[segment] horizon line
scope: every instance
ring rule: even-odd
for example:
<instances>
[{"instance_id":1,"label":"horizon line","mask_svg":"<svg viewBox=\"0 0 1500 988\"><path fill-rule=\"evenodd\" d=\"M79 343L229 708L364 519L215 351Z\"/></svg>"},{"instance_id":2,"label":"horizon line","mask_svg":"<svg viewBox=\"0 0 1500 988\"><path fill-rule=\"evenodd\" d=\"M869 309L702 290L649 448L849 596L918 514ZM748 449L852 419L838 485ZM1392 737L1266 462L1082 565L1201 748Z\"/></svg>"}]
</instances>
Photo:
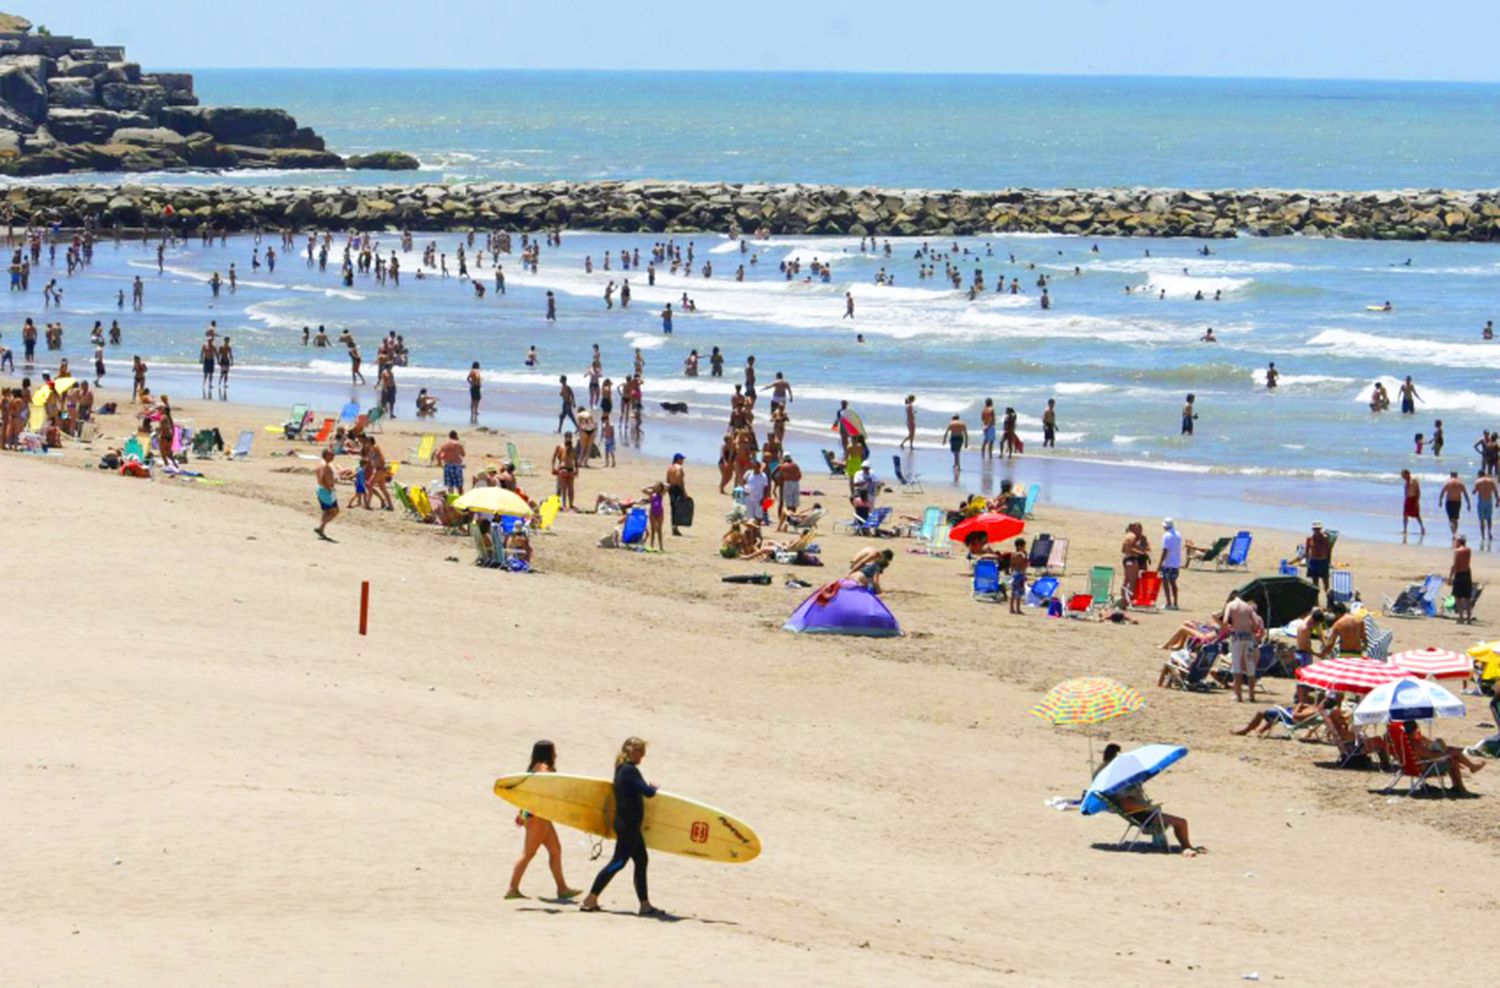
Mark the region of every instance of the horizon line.
<instances>
[{"instance_id":1,"label":"horizon line","mask_svg":"<svg viewBox=\"0 0 1500 988\"><path fill-rule=\"evenodd\" d=\"M322 66L254 65L174 65L155 71L178 71L187 72L218 71L339 73L344 72L429 72L455 74L469 72L646 74L746 75L903 76L937 78L1226 81L1261 82L1350 82L1430 85L1458 85L1489 86L1500 85L1500 78L1484 79L1326 75L1270 75L1086 72L993 72L981 70L926 70L880 71L856 69L762 68L725 68L559 67L377 65Z\"/></svg>"}]
</instances>

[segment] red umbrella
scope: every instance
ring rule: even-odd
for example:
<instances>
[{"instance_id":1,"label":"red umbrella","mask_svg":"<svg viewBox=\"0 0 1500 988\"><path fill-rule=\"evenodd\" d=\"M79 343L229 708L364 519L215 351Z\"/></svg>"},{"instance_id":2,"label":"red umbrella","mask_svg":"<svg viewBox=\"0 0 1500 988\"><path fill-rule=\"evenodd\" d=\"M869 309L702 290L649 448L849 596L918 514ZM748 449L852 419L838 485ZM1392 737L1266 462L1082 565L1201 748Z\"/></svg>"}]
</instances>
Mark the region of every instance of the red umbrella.
<instances>
[{"instance_id":1,"label":"red umbrella","mask_svg":"<svg viewBox=\"0 0 1500 988\"><path fill-rule=\"evenodd\" d=\"M1387 660L1390 665L1403 669L1419 677L1430 677L1436 679L1465 679L1473 674L1473 661L1468 655L1434 647L1422 649L1410 650L1390 656Z\"/></svg>"},{"instance_id":2,"label":"red umbrella","mask_svg":"<svg viewBox=\"0 0 1500 988\"><path fill-rule=\"evenodd\" d=\"M1297 670L1297 678L1308 685L1330 691L1354 693L1367 693L1384 683L1409 677L1413 674L1401 667L1372 660L1353 658L1338 658L1316 662Z\"/></svg>"},{"instance_id":3,"label":"red umbrella","mask_svg":"<svg viewBox=\"0 0 1500 988\"><path fill-rule=\"evenodd\" d=\"M984 535L988 543L1000 543L1019 535L1026 529L1023 520L997 512L987 512L970 517L952 528L950 532L950 539L963 544L973 534L978 532Z\"/></svg>"}]
</instances>

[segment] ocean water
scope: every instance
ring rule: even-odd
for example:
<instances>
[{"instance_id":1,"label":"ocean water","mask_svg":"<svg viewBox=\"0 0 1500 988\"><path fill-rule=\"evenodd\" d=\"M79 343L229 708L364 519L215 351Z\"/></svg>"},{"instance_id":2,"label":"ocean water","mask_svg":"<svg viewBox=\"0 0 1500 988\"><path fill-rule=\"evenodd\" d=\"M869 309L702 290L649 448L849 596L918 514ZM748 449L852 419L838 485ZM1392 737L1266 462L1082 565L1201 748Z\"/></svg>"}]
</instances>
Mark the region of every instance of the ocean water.
<instances>
[{"instance_id":1,"label":"ocean water","mask_svg":"<svg viewBox=\"0 0 1500 988\"><path fill-rule=\"evenodd\" d=\"M902 401L913 392L920 412L918 465L931 481L948 481L948 456L937 444L949 416L960 415L977 438L982 400L1017 408L1027 451L1012 465L984 465L970 453L964 487L992 486L1002 476L1045 480L1052 498L1081 506L1137 510L1142 502L1182 515L1244 521L1249 503L1265 522L1300 523L1312 512L1367 536L1393 535L1401 468L1435 480L1456 468L1469 477L1478 461L1469 447L1482 429L1500 429L1500 342L1482 342L1480 327L1500 309L1500 250L1488 245L1374 243L1285 238L1216 242L1206 258L1193 241L998 235L929 243L969 279L981 268L989 291L978 297L918 276L920 239L891 239L890 250L861 251L858 238L787 238L741 243L712 235L678 240L696 256L692 275L619 270L620 250L651 251L650 236L568 233L532 275L504 255L509 294L478 299L468 283L432 272L419 281L420 254L404 254L399 289L362 275L347 289L337 274L338 249L326 273L309 266L299 250L282 257L275 272L251 270L252 239L173 246L158 274L153 245L101 243L91 268L70 278L44 254L29 293L8 293L0 304L5 343L17 349L22 317L65 322L65 351L76 368L89 365L88 330L94 320L121 320L125 345L109 350L109 384L127 381L130 354L141 353L152 366L151 383L182 401L198 394L193 360L209 318L233 339L238 357L231 398L335 408L350 397L371 405L373 390L351 386L343 350L303 347L302 326L354 333L370 366L379 337L398 331L412 350L411 366L398 370L403 417L420 386L443 398L445 418L466 419L463 377L475 359L486 377L485 423L548 430L555 424L557 374L568 374L581 394L592 345L600 345L606 374L619 381L639 350L646 365L647 451L663 454L685 444L698 461L712 463L732 392L748 356L755 355L762 389L778 370L793 383L791 449L816 464L838 400L847 399L863 415L883 467L904 432ZM1424 400L1417 415L1372 414L1365 403L1377 379L1391 391L1411 373ZM1441 459L1413 454L1413 434L1429 432L1441 418L1449 446ZM1040 416L1049 397L1058 401L1057 452L1040 453ZM147 282L145 311L117 310L114 295L138 274ZM831 282L785 279L784 261L830 263ZM213 302L205 280L235 261L240 289ZM687 294L698 306L664 335L658 312ZM1192 391L1201 414L1194 437L1179 436L1179 409ZM604 284L630 278L631 308L604 306ZM63 309L41 310L41 286L51 276L65 286ZM725 378L708 378L707 355L717 345L725 354ZM684 377L681 363L692 348L704 356L702 377ZM435 238L455 273L459 234ZM1282 374L1280 389L1268 394L1261 373L1273 360ZM687 416L663 417L659 401L687 402ZM1052 309L1040 308L1037 280L1051 278ZM559 299L556 324L544 320L546 291ZM1019 282L1020 295L993 291L999 277ZM470 273L493 287L492 260ZM854 320L842 318L846 290L857 301ZM537 369L523 366L533 344L542 358ZM400 245L390 234L378 244L385 254ZM1198 342L1210 325L1222 342ZM1391 313L1366 309L1390 299ZM882 268L896 283L874 284Z\"/></svg>"},{"instance_id":2,"label":"ocean water","mask_svg":"<svg viewBox=\"0 0 1500 988\"><path fill-rule=\"evenodd\" d=\"M1117 186L1342 188L1493 187L1500 150L1500 85L1353 81L783 73L358 70L196 70L197 91L206 104L281 106L326 136L332 149L345 154L392 148L413 152L424 164L417 174L284 173L227 175L232 182L353 183L624 178L797 182L925 188ZM201 176L150 176L150 180L204 182Z\"/></svg>"}]
</instances>

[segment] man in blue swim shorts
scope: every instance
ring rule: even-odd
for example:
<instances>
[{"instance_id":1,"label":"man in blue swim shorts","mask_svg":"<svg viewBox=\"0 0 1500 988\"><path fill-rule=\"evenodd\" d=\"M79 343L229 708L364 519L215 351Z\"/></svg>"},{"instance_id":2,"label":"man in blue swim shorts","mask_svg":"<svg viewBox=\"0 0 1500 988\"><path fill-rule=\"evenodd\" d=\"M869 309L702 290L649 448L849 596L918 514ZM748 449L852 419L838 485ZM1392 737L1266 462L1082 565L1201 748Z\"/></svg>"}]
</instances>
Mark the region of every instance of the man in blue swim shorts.
<instances>
[{"instance_id":1,"label":"man in blue swim shorts","mask_svg":"<svg viewBox=\"0 0 1500 988\"><path fill-rule=\"evenodd\" d=\"M325 528L339 513L339 505L335 490L336 476L332 465L335 455L332 449L326 447L322 453L322 460L315 472L317 487L316 497L321 513L320 523L313 531L324 541L335 541L326 535Z\"/></svg>"}]
</instances>

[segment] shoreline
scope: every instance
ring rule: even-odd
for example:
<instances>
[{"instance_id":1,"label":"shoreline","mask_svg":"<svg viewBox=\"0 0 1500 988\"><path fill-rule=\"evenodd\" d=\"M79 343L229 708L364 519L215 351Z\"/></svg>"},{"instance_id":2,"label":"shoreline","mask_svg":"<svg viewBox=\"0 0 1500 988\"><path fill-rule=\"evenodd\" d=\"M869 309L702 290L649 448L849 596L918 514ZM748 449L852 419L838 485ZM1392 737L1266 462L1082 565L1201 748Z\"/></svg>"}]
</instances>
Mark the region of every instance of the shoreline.
<instances>
[{"instance_id":1,"label":"shoreline","mask_svg":"<svg viewBox=\"0 0 1500 988\"><path fill-rule=\"evenodd\" d=\"M1302 191L1265 189L1223 190L1128 188L945 191L817 185L607 180L588 182L276 187L272 186L8 183L0 187L20 223L36 220L76 228L95 223L102 229L168 227L178 232L321 226L372 231L494 229L533 231L566 227L611 232L769 232L774 235L939 236L1028 233L1091 236L1222 238L1297 234L1371 240L1491 242L1500 239L1500 192L1489 190Z\"/></svg>"}]
</instances>

